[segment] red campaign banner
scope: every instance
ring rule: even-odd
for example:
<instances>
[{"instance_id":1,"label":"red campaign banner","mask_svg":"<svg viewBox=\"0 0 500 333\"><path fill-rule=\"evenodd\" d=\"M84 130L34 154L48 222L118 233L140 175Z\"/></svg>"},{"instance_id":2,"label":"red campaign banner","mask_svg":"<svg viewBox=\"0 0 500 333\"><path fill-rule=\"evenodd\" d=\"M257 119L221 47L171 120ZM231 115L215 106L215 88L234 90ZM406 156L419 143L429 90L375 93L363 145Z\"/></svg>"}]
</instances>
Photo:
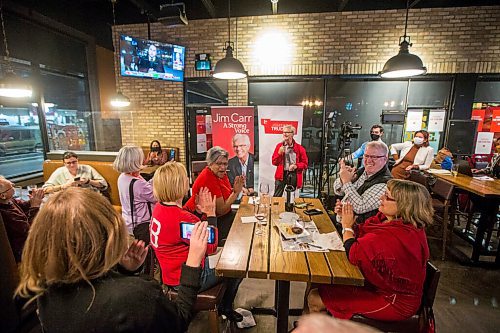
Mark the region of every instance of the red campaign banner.
<instances>
[{"instance_id":1,"label":"red campaign banner","mask_svg":"<svg viewBox=\"0 0 500 333\"><path fill-rule=\"evenodd\" d=\"M213 146L220 146L229 152L229 158L235 156L235 152L233 148L233 137L237 134L249 135L250 143L249 153L254 154L254 107L211 107L212 123L212 138Z\"/></svg>"},{"instance_id":2,"label":"red campaign banner","mask_svg":"<svg viewBox=\"0 0 500 333\"><path fill-rule=\"evenodd\" d=\"M490 132L500 132L500 108L496 107L492 107L491 109L492 111L492 115L490 128Z\"/></svg>"},{"instance_id":3,"label":"red campaign banner","mask_svg":"<svg viewBox=\"0 0 500 333\"><path fill-rule=\"evenodd\" d=\"M282 134L283 128L286 125L290 125L294 127L296 130L298 127L298 121L284 120L261 119L261 125L265 127L264 128L265 134Z\"/></svg>"},{"instance_id":4,"label":"red campaign banner","mask_svg":"<svg viewBox=\"0 0 500 333\"><path fill-rule=\"evenodd\" d=\"M473 109L472 112L471 120L477 120L479 121L478 126L478 132L481 132L483 128L483 125L485 117L485 110L483 109Z\"/></svg>"}]
</instances>

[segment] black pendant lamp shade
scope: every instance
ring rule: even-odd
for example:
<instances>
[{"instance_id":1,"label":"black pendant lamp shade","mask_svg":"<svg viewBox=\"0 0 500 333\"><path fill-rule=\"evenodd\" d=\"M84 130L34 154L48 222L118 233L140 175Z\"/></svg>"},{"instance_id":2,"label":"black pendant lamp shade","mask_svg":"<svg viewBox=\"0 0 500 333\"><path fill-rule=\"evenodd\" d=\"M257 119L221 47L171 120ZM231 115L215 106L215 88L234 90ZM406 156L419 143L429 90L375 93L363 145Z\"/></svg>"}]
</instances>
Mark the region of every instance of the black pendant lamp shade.
<instances>
[{"instance_id":1,"label":"black pendant lamp shade","mask_svg":"<svg viewBox=\"0 0 500 333\"><path fill-rule=\"evenodd\" d=\"M389 59L385 64L382 71L378 73L381 77L388 78L393 78L410 77L425 74L427 69L423 64L422 60L416 55L409 53L409 46L412 46L406 38L400 43L400 49L399 54Z\"/></svg>"},{"instance_id":2,"label":"black pendant lamp shade","mask_svg":"<svg viewBox=\"0 0 500 333\"><path fill-rule=\"evenodd\" d=\"M226 41L224 49L226 53L225 57L217 62L214 69L213 77L220 79L242 79L248 76L242 63L237 59L233 55L233 50L234 44L231 40L230 13L230 0L228 0L228 41Z\"/></svg>"},{"instance_id":3,"label":"black pendant lamp shade","mask_svg":"<svg viewBox=\"0 0 500 333\"><path fill-rule=\"evenodd\" d=\"M213 76L220 79L241 79L246 77L247 75L243 65L238 59L234 58L233 53L233 49L230 42L226 42L226 46L225 48L226 52L226 56L222 59L218 61L214 69Z\"/></svg>"},{"instance_id":4,"label":"black pendant lamp shade","mask_svg":"<svg viewBox=\"0 0 500 333\"><path fill-rule=\"evenodd\" d=\"M426 74L427 69L423 64L422 60L416 55L409 53L409 47L413 45L410 42L410 38L407 34L409 7L409 0L407 0L405 25L404 36L400 37L400 44L399 42L400 49L398 54L387 61L379 75L384 78L398 78L409 77Z\"/></svg>"}]
</instances>

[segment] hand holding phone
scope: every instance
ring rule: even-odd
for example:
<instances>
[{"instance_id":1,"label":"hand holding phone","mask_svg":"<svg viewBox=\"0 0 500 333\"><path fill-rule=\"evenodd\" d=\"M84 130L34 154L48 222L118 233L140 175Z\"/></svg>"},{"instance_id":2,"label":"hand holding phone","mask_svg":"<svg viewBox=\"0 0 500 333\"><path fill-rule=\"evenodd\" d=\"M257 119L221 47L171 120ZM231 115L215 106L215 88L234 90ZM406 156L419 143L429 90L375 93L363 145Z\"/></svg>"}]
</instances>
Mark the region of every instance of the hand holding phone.
<instances>
[{"instance_id":1,"label":"hand holding phone","mask_svg":"<svg viewBox=\"0 0 500 333\"><path fill-rule=\"evenodd\" d=\"M81 177L76 177L75 176L74 181L80 181Z\"/></svg>"},{"instance_id":2,"label":"hand holding phone","mask_svg":"<svg viewBox=\"0 0 500 333\"><path fill-rule=\"evenodd\" d=\"M195 225L194 223L186 222L181 222L180 225L180 237L184 239L191 239L192 233L193 235L193 229ZM208 234L208 244L214 244L215 242L215 228L211 226L207 226Z\"/></svg>"}]
</instances>

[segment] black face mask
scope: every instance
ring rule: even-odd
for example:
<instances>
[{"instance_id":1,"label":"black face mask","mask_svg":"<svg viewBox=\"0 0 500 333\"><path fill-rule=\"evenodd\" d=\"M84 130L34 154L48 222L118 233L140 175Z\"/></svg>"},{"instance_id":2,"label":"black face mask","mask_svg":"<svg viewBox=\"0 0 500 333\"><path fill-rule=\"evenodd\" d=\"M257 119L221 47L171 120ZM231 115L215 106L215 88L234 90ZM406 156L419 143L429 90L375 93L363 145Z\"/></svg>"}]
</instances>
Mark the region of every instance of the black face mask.
<instances>
[{"instance_id":1,"label":"black face mask","mask_svg":"<svg viewBox=\"0 0 500 333\"><path fill-rule=\"evenodd\" d=\"M379 140L380 136L381 135L371 133L370 135L373 142L374 141L375 141Z\"/></svg>"},{"instance_id":2,"label":"black face mask","mask_svg":"<svg viewBox=\"0 0 500 333\"><path fill-rule=\"evenodd\" d=\"M153 152L159 152L162 150L158 147L152 147L151 150Z\"/></svg>"}]
</instances>

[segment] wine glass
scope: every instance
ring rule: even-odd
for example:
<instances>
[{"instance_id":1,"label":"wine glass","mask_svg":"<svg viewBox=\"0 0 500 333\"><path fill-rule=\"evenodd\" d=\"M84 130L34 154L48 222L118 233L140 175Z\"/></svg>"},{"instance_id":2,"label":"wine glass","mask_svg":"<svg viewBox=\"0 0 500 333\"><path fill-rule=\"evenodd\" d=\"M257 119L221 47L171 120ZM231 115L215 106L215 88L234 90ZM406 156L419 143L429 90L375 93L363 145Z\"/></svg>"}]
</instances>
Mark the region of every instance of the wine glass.
<instances>
[{"instance_id":1,"label":"wine glass","mask_svg":"<svg viewBox=\"0 0 500 333\"><path fill-rule=\"evenodd\" d=\"M266 203L267 203L267 199L269 195L269 184L265 183L261 183L259 186L259 191L262 198L261 202Z\"/></svg>"},{"instance_id":2,"label":"wine glass","mask_svg":"<svg viewBox=\"0 0 500 333\"><path fill-rule=\"evenodd\" d=\"M262 204L259 204L255 205L255 217L257 220L257 226L255 234L259 235L263 234L262 226L265 226L267 223L266 219L267 217L267 207L266 205L261 203Z\"/></svg>"}]
</instances>

